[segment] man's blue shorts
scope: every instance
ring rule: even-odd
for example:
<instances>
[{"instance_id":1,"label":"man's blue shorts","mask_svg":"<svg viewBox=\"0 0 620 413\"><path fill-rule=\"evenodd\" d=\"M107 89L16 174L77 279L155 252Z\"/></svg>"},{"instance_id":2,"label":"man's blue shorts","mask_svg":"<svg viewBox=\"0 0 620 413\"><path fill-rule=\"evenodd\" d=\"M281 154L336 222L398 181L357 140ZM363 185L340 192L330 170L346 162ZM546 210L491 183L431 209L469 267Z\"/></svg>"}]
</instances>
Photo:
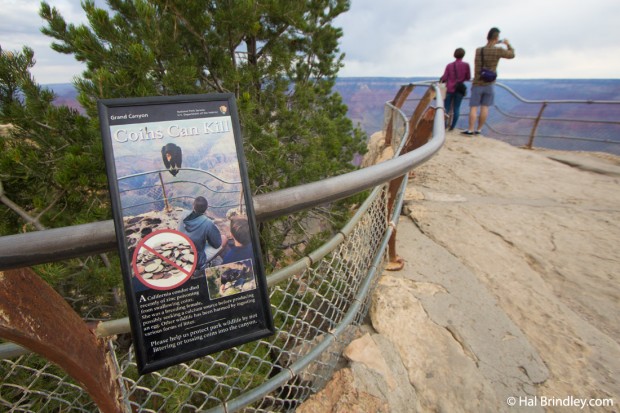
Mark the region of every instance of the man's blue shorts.
<instances>
[{"instance_id":1,"label":"man's blue shorts","mask_svg":"<svg viewBox=\"0 0 620 413\"><path fill-rule=\"evenodd\" d=\"M477 85L472 87L469 106L471 107L486 106L492 106L494 102L494 84L489 85L485 85L479 86Z\"/></svg>"}]
</instances>

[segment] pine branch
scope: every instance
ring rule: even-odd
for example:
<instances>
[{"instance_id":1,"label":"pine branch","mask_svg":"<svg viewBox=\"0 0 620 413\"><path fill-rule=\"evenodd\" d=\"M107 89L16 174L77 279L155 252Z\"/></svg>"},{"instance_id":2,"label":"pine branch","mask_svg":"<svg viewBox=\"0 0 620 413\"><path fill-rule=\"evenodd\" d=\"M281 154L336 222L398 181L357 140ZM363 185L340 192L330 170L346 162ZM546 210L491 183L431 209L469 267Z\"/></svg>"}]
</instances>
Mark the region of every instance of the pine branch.
<instances>
[{"instance_id":1,"label":"pine branch","mask_svg":"<svg viewBox=\"0 0 620 413\"><path fill-rule=\"evenodd\" d=\"M48 211L61 199L64 194L64 190L63 192L59 193L53 201L37 215L35 219L36 219L37 223L41 217ZM40 230L45 229L46 228L42 225L40 226L43 228L36 228Z\"/></svg>"},{"instance_id":2,"label":"pine branch","mask_svg":"<svg viewBox=\"0 0 620 413\"><path fill-rule=\"evenodd\" d=\"M13 211L28 223L33 225L37 230L43 230L46 228L35 218L33 218L22 208L9 199L5 194L3 184L0 180L0 202L6 206Z\"/></svg>"},{"instance_id":3,"label":"pine branch","mask_svg":"<svg viewBox=\"0 0 620 413\"><path fill-rule=\"evenodd\" d=\"M198 39L202 47L204 53L208 60L210 60L210 50L206 42L203 34L194 29L190 23L179 11L173 4L171 8L175 16L183 23L185 28ZM212 84L218 92L222 93L226 92L225 88L222 85L221 81L214 75L212 71L208 72L214 83Z\"/></svg>"}]
</instances>

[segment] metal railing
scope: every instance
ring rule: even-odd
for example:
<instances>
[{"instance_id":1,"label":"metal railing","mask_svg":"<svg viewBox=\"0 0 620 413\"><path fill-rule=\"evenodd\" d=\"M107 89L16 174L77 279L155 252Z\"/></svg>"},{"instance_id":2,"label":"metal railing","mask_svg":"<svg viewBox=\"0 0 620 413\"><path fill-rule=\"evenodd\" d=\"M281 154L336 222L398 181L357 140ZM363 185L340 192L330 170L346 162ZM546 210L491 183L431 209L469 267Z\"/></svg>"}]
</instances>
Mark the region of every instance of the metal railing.
<instances>
[{"instance_id":1,"label":"metal railing","mask_svg":"<svg viewBox=\"0 0 620 413\"><path fill-rule=\"evenodd\" d=\"M408 172L434 155L444 143L444 118L442 102L436 101L436 107L426 111L438 89L427 84L414 85L428 88L426 97L409 120L400 108L402 101L386 103L386 134L391 145L399 142L392 160L326 180L255 197L254 204L258 220L263 221L343 198L374 187L370 195L348 223L329 241L299 261L268 276L269 294L276 331L274 336L220 352L143 376L138 375L132 349L124 345L123 334L130 332L128 319L102 322L94 332L107 341L122 394L122 403L127 411L159 412L186 411L230 412L242 409L249 411L292 411L309 396L323 387L331 377L342 356L343 349L355 335L355 326L361 324L367 313L372 290L388 258L388 246L394 239ZM0 344L0 408L13 412L38 411L69 411L88 412L97 410L95 403L77 382L49 361L14 344ZM111 221L97 223L4 237L0 238L0 270L20 267L115 249L114 227ZM432 128L432 138L421 138L420 125Z\"/></svg>"},{"instance_id":2,"label":"metal railing","mask_svg":"<svg viewBox=\"0 0 620 413\"><path fill-rule=\"evenodd\" d=\"M214 200L209 206L210 210L224 210L240 206L242 193L241 186L241 181L229 181L211 172L195 168L178 168L179 171L193 172L197 177L206 176L210 179L200 181L188 179L174 179L166 181L161 174L168 171L164 169L154 170L119 177L121 204L124 211L129 210L135 211L142 207L163 204L168 211L170 201L179 201L180 207L190 209L195 196L184 195L180 196L171 196L169 188L182 186L190 188L181 192L185 194L193 193L192 189L199 187L213 195L208 198ZM148 180L148 184L132 185L124 183L136 178ZM209 181L218 182L231 188L225 190L212 188ZM136 202L134 193L141 195L147 199L141 202Z\"/></svg>"},{"instance_id":3,"label":"metal railing","mask_svg":"<svg viewBox=\"0 0 620 413\"><path fill-rule=\"evenodd\" d=\"M495 103L490 111L483 132L485 136L504 141L513 145L528 148L536 146L549 149L606 152L620 155L620 101L606 100L568 99L560 100L538 100L526 99L505 84L497 81ZM462 104L460 117L457 126L463 129L468 127L468 96Z\"/></svg>"}]
</instances>

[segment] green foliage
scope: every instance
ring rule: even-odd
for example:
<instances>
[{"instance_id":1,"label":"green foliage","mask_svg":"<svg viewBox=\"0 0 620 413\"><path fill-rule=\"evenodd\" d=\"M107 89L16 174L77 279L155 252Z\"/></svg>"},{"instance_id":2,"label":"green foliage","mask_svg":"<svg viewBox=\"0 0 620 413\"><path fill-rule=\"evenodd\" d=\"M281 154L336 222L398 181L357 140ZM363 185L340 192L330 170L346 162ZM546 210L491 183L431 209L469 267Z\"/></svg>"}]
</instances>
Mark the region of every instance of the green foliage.
<instances>
[{"instance_id":1,"label":"green foliage","mask_svg":"<svg viewBox=\"0 0 620 413\"><path fill-rule=\"evenodd\" d=\"M311 0L300 2L285 0L217 0L194 2L182 0L109 0L109 11L96 8L93 1L83 2L90 26L67 24L56 9L43 2L39 14L48 22L42 31L55 39L52 47L62 53L73 54L77 60L86 62L88 68L77 82L80 102L91 117L96 118L96 99L105 98L219 92L234 92L239 108L246 154L254 193L262 193L315 181L354 169L351 161L356 153L364 153L365 136L346 116L346 108L340 96L332 92L337 73L343 62L337 46L342 30L331 25L334 19L350 7L347 0ZM275 266L280 255L277 250L294 234L303 238L305 214L293 218L302 225L291 225L291 232L281 232L282 219L263 226L263 241L269 264Z\"/></svg>"},{"instance_id":2,"label":"green foliage","mask_svg":"<svg viewBox=\"0 0 620 413\"><path fill-rule=\"evenodd\" d=\"M68 262L40 265L35 268L41 277L57 288L63 296L67 297L73 308L85 318L97 320L105 320L119 318L127 316L126 302L119 293L121 286L121 281L119 268L120 264L117 256L115 253L111 258L111 265L107 265L98 257L89 257L84 260L72 260Z\"/></svg>"},{"instance_id":3,"label":"green foliage","mask_svg":"<svg viewBox=\"0 0 620 413\"><path fill-rule=\"evenodd\" d=\"M88 25L68 25L58 11L44 2L39 11L46 24L42 31L54 39L53 48L86 63L87 69L75 84L88 118L69 108L53 106L53 92L36 84L28 73L34 64L33 51L26 47L19 53L2 53L0 60L0 124L13 124L0 138L0 194L14 203L19 210L0 204L0 232L4 234L97 221L110 217L101 141L98 132L96 101L101 98L221 92L234 92L239 107L245 150L253 191L257 194L319 180L351 170L354 155L365 151L363 133L352 125L340 96L331 92L342 60L338 47L341 30L331 25L335 17L349 9L349 2L344 0L313 0L293 2L283 0L245 1L217 0L198 2L175 0L109 0L109 11L97 8L93 1L87 0L82 4L89 21ZM268 269L280 267L304 250L303 245L316 245L348 217L349 202L340 202L319 209L281 218L261 225L261 239ZM69 265L70 275L82 271L97 285L110 286L106 267L77 261ZM62 271L56 266L40 271L53 282L59 282Z\"/></svg>"},{"instance_id":4,"label":"green foliage","mask_svg":"<svg viewBox=\"0 0 620 413\"><path fill-rule=\"evenodd\" d=\"M57 107L52 104L54 97L52 92L34 83L28 70L34 65L32 49L25 47L22 53L2 52L0 56L0 124L12 124L0 138L0 179L6 196L45 227L57 227L106 219L109 215L105 192L107 184L100 140L87 119L76 111L66 107ZM32 223L25 223L13 212L2 206L1 213L5 222L2 234L32 230Z\"/></svg>"},{"instance_id":5,"label":"green foliage","mask_svg":"<svg viewBox=\"0 0 620 413\"><path fill-rule=\"evenodd\" d=\"M331 25L334 19L349 8L348 0L307 0L301 3L287 0L218 0L189 2L185 0L108 0L109 11L96 8L91 0L82 1L90 25L68 25L57 10L42 2L40 14L47 24L42 31L54 39L53 48L86 63L87 69L75 84L88 117L68 108L53 106L54 93L35 84L28 71L34 66L34 54L26 46L21 53L0 53L0 124L12 124L0 137L0 193L6 202L0 203L0 235L109 219L106 179L98 127L96 101L102 98L223 92L232 92L237 98L252 189L257 194L315 181L352 170L353 155L364 152L365 136L348 120L342 98L331 91L343 58L338 49L341 30ZM111 266L96 256L80 260L37 266L37 272L60 291L79 313L91 318L116 318L125 311L117 293L120 283L118 258L113 256ZM349 217L351 200L261 224L261 232L268 268L275 268L292 259L290 245L313 247ZM195 369L209 371L209 376L224 375L228 369L249 366L240 377L222 377L222 384L241 389L255 387L274 372L268 362L270 348L257 341L240 347L250 355L229 350L217 355L218 364L203 367L204 360L193 361ZM133 394L137 401L151 399L172 411L185 404L190 396L185 387L179 388L171 383L195 379L179 369L178 377L165 381L159 393ZM298 308L301 304L276 291L271 298L275 308ZM291 329L295 321L278 311L274 318L279 329ZM226 387L208 383L205 392L215 388L222 398L232 398ZM155 386L158 375L143 376L146 387ZM137 379L137 371L125 375ZM320 221L319 230L309 228ZM303 254L304 247L294 247Z\"/></svg>"},{"instance_id":6,"label":"green foliage","mask_svg":"<svg viewBox=\"0 0 620 413\"><path fill-rule=\"evenodd\" d=\"M31 353L9 363L5 362L0 363L0 377L6 380L2 389L2 396L3 406L22 406L26 405L29 412L69 412L76 406L84 407L85 411L97 411L97 407L88 394L82 390L79 384L57 365L51 363L46 359L34 353ZM58 380L50 380L49 377L63 377L64 379L60 386ZM61 393L66 397L47 397L52 393ZM9 385L9 383L18 383L21 385Z\"/></svg>"},{"instance_id":7,"label":"green foliage","mask_svg":"<svg viewBox=\"0 0 620 413\"><path fill-rule=\"evenodd\" d=\"M36 84L29 73L34 64L34 55L31 49L25 46L21 52L7 52L0 50L0 125L5 125L0 137L0 234L5 235L109 219L110 215L101 141L90 120L71 108L53 106L54 96L53 92ZM98 260L89 259L38 266L38 273L59 290L75 298L74 292L68 291L70 273L84 280L80 288L92 293L95 300L100 300L102 294L109 295L111 288L120 286L120 278Z\"/></svg>"}]
</instances>

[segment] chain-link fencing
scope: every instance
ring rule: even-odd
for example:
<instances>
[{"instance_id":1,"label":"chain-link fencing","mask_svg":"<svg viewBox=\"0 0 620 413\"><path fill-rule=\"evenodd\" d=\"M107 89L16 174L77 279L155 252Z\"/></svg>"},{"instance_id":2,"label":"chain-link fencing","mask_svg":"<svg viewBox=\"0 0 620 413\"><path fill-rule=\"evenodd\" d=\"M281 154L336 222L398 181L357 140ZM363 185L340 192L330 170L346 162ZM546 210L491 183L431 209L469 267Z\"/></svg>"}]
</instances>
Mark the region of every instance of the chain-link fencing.
<instances>
[{"instance_id":1,"label":"chain-link fencing","mask_svg":"<svg viewBox=\"0 0 620 413\"><path fill-rule=\"evenodd\" d=\"M437 136L427 145L394 161L392 165L382 164L367 176L363 173L352 174L351 187L363 188L360 180L376 182L378 176L391 176L375 187L347 224L327 242L302 259L268 276L269 296L276 334L272 336L145 375L139 375L126 319L107 322L112 327L103 336L122 395L122 405L126 411L147 412L224 412L243 411L254 412L293 411L311 395L323 388L343 362L343 350L359 332L359 328L368 314L372 292L387 260L388 243L395 230L407 181L406 174L396 194L388 190L389 182L432 156L443 145L443 110L435 123ZM62 369L44 358L11 343L0 344L0 411L15 412L93 412L99 409L87 392ZM387 103L394 126L399 143L408 131L407 122L399 108ZM356 193L346 188L340 188L344 193ZM401 143L396 151L397 156L405 142ZM398 112L399 116L391 116L391 111ZM266 202L259 207L266 211Z\"/></svg>"},{"instance_id":2,"label":"chain-link fencing","mask_svg":"<svg viewBox=\"0 0 620 413\"><path fill-rule=\"evenodd\" d=\"M290 411L328 381L341 360L343 348L355 335L355 327L361 323L368 311L370 293L385 260L387 229L387 190L383 187L375 190L347 227L332 240L333 249L315 262L305 259L282 271L292 273L291 277L275 273L270 277L270 300L277 333L270 338L253 342L150 374L139 377L129 338L122 335L109 339L110 351L115 361L127 410L149 412L231 411L235 405L245 405L247 399L254 400L245 407L245 411ZM0 406L11 412L91 412L98 410L86 393L59 368L34 354L26 354L14 359L0 359ZM278 278L285 278L274 284Z\"/></svg>"}]
</instances>

